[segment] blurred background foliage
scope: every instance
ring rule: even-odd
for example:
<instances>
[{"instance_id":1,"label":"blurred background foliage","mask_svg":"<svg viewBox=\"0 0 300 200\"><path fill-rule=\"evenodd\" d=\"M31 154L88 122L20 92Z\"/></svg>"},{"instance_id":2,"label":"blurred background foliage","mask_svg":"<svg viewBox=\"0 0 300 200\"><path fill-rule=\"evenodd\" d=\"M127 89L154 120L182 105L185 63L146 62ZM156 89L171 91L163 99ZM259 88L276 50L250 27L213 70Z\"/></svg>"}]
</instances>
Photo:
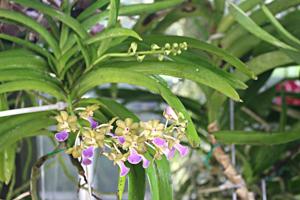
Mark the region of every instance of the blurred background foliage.
<instances>
[{"instance_id":1,"label":"blurred background foliage","mask_svg":"<svg viewBox=\"0 0 300 200\"><path fill-rule=\"evenodd\" d=\"M162 199L231 199L232 190L221 190L219 186L227 181L222 168L212 156L213 147L208 138L207 126L216 121L220 130L214 134L220 145L230 154L230 144L236 144L236 167L245 180L249 190L254 192L257 199L262 199L261 178L266 181L268 199L300 199L300 150L299 146L300 130L300 88L299 73L300 27L299 0L248 0L234 1L214 0L124 1L102 1L82 0L63 2L54 0L42 1L15 0L11 2L1 0L0 16L0 82L0 109L5 110L54 103L58 100L71 100L71 104L80 104L80 97L89 90L85 97L97 99L107 111L98 114L99 120L111 116L121 116L129 110L134 113L141 119L160 118L166 103L178 105L177 98L181 101L194 124L189 133L186 145L195 144L201 139L200 145L194 145L189 157L184 159L178 158L170 163L173 188L173 195L158 192ZM10 199L29 190L30 170L40 155L41 149L38 139L29 136L53 134L47 127L54 124L49 118L56 112L45 112L37 114L0 118L0 180L1 198ZM118 58L112 57L93 66L91 63L107 53L126 52L131 42L135 40L127 29L133 30L144 39L139 44L141 48L146 49L153 43L162 46L166 43L187 41L189 49L178 56L168 56L163 62L157 61L156 55L148 57L139 64L134 57ZM53 193L47 193L47 199L72 199L70 192L76 193L77 181L76 170L68 160L58 155L54 164L49 161L45 166L46 172L60 170L65 184L55 183L61 186L73 185L62 190L65 196L53 197ZM98 193L102 199L110 198L104 194L116 192L118 178L115 169L104 160L99 160L99 166L103 173L96 172ZM89 46L88 40L114 27L125 27L127 32L103 42L99 39ZM169 93L157 92L141 80L149 78L149 84L154 79L162 85L168 84L170 91L178 97L174 97ZM235 131L230 130L230 98L234 99L234 115ZM104 85L100 86L96 76L106 72L103 68L111 72L106 76L117 76L103 81ZM51 139L43 143L43 153L50 152L55 144ZM150 187L145 198L154 199L153 192ZM85 69L96 68L86 75ZM119 77L132 76L132 80ZM52 183L51 176L45 184ZM23 14L28 16L32 19L22 18ZM193 127L197 132L197 138L193 132ZM176 109L183 110L180 104ZM176 35L181 37L171 37L167 35ZM115 13L110 7L115 6ZM258 77L253 81L253 74ZM15 12L24 13L19 16ZM107 178L104 173L110 173Z\"/></svg>"}]
</instances>

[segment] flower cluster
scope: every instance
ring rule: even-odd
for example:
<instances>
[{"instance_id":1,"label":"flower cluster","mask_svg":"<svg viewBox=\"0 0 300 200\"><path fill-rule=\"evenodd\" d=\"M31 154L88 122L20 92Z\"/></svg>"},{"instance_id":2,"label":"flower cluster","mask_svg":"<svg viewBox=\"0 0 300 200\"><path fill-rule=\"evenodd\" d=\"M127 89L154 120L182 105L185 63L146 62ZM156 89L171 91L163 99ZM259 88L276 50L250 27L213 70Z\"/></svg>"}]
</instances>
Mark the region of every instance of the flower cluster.
<instances>
[{"instance_id":1,"label":"flower cluster","mask_svg":"<svg viewBox=\"0 0 300 200\"><path fill-rule=\"evenodd\" d=\"M171 43L173 44L167 43L161 47L160 46L156 44L152 44L151 46L151 50L149 51L137 51L138 49L137 43L133 42L132 42L128 50L128 54L136 57L137 61L142 62L146 56L146 55L150 55L152 54L157 55L159 61L163 61L166 55L167 56L171 55L175 56L178 55L182 53L182 51L187 50L188 46L189 45L185 42L179 43Z\"/></svg>"},{"instance_id":2,"label":"flower cluster","mask_svg":"<svg viewBox=\"0 0 300 200\"><path fill-rule=\"evenodd\" d=\"M119 166L121 176L125 176L129 172L129 168L124 164L127 161L132 164L137 164L141 163L145 169L150 165L151 160L158 159L165 155L167 159L173 158L176 150L183 156L187 155L189 151L188 148L180 144L180 139L184 136L187 123L182 114L174 111L171 107L167 107L163 114L166 120L165 125L158 120L152 120L144 122L137 122L130 118L122 119L113 118L107 123L100 124L94 119L94 114L99 108L96 104L85 108L77 109L78 113L78 118L75 114L70 116L67 112L63 111L55 118L58 122L57 128L59 132L54 135L58 142L64 142L69 138L69 134L76 134L75 144L66 150L66 153L70 154L75 158L79 158L83 165L91 165L96 148L100 148L102 154Z\"/></svg>"}]
</instances>

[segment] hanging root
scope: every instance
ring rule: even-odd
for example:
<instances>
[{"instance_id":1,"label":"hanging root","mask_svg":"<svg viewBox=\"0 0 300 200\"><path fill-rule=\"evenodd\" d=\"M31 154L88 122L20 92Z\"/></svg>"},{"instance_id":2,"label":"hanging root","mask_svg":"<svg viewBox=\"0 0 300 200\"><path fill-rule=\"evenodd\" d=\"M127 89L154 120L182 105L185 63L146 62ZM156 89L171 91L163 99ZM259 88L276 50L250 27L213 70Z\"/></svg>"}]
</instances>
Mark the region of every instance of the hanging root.
<instances>
[{"instance_id":1,"label":"hanging root","mask_svg":"<svg viewBox=\"0 0 300 200\"><path fill-rule=\"evenodd\" d=\"M241 200L255 200L254 194L253 193L248 191L246 184L242 176L237 172L235 168L232 164L229 157L222 149L218 144L216 138L211 133L215 132L219 130L218 126L216 122L213 122L208 126L209 138L210 141L213 146L215 146L213 153L214 158L223 166L225 176L234 184L238 186L240 186L236 189L236 193Z\"/></svg>"}]
</instances>

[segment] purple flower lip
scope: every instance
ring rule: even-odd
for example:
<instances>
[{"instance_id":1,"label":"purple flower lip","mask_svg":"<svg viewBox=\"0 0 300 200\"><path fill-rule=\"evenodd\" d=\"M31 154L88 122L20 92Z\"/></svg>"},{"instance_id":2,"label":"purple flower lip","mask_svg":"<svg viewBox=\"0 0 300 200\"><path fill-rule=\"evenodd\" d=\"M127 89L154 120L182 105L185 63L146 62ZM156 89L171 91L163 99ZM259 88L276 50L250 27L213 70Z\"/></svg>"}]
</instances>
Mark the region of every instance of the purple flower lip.
<instances>
[{"instance_id":1,"label":"purple flower lip","mask_svg":"<svg viewBox=\"0 0 300 200\"><path fill-rule=\"evenodd\" d=\"M148 168L150 164L150 161L148 160L143 156L142 155L143 164L143 168Z\"/></svg>"},{"instance_id":2,"label":"purple flower lip","mask_svg":"<svg viewBox=\"0 0 300 200\"><path fill-rule=\"evenodd\" d=\"M94 151L94 147L92 146L88 147L87 149L83 150L82 155L84 156L82 157L89 158L93 157Z\"/></svg>"},{"instance_id":3,"label":"purple flower lip","mask_svg":"<svg viewBox=\"0 0 300 200\"><path fill-rule=\"evenodd\" d=\"M95 35L100 32L103 31L104 27L104 25L97 23L99 24L94 25L91 29L90 31L91 35Z\"/></svg>"},{"instance_id":4,"label":"purple flower lip","mask_svg":"<svg viewBox=\"0 0 300 200\"><path fill-rule=\"evenodd\" d=\"M188 147L186 147L178 143L173 146L179 151L179 152L182 157L186 156L189 152L189 151Z\"/></svg>"},{"instance_id":5,"label":"purple flower lip","mask_svg":"<svg viewBox=\"0 0 300 200\"><path fill-rule=\"evenodd\" d=\"M63 142L67 140L69 136L69 133L66 131L64 130L55 134L55 137L58 142Z\"/></svg>"},{"instance_id":6,"label":"purple flower lip","mask_svg":"<svg viewBox=\"0 0 300 200\"><path fill-rule=\"evenodd\" d=\"M174 110L171 108L173 107L167 106L164 111L164 115L168 118L175 119L173 120L178 120L178 117Z\"/></svg>"},{"instance_id":7,"label":"purple flower lip","mask_svg":"<svg viewBox=\"0 0 300 200\"><path fill-rule=\"evenodd\" d=\"M176 150L173 146L169 151L167 155L167 159L169 160L173 158L175 154L175 150Z\"/></svg>"},{"instance_id":8,"label":"purple flower lip","mask_svg":"<svg viewBox=\"0 0 300 200\"><path fill-rule=\"evenodd\" d=\"M130 170L128 167L126 167L123 161L118 161L117 163L120 169L120 176L126 176Z\"/></svg>"},{"instance_id":9,"label":"purple flower lip","mask_svg":"<svg viewBox=\"0 0 300 200\"><path fill-rule=\"evenodd\" d=\"M125 141L125 137L121 136L120 136L118 137L117 137L120 144L124 144Z\"/></svg>"},{"instance_id":10,"label":"purple flower lip","mask_svg":"<svg viewBox=\"0 0 300 200\"><path fill-rule=\"evenodd\" d=\"M129 163L134 164L138 164L140 161L141 163L142 157L140 154L138 154L136 150L132 148L131 150L130 148L130 154L127 160L128 160Z\"/></svg>"},{"instance_id":11,"label":"purple flower lip","mask_svg":"<svg viewBox=\"0 0 300 200\"><path fill-rule=\"evenodd\" d=\"M157 137L153 139L152 142L154 144L157 146L162 148L166 146L167 142L165 141L167 140Z\"/></svg>"},{"instance_id":12,"label":"purple flower lip","mask_svg":"<svg viewBox=\"0 0 300 200\"><path fill-rule=\"evenodd\" d=\"M89 117L88 120L90 124L90 126L93 130L94 129L98 126L98 122L97 122L91 117Z\"/></svg>"},{"instance_id":13,"label":"purple flower lip","mask_svg":"<svg viewBox=\"0 0 300 200\"><path fill-rule=\"evenodd\" d=\"M83 158L82 162L84 166L85 165L88 165L92 164L92 160L91 160L88 158Z\"/></svg>"}]
</instances>

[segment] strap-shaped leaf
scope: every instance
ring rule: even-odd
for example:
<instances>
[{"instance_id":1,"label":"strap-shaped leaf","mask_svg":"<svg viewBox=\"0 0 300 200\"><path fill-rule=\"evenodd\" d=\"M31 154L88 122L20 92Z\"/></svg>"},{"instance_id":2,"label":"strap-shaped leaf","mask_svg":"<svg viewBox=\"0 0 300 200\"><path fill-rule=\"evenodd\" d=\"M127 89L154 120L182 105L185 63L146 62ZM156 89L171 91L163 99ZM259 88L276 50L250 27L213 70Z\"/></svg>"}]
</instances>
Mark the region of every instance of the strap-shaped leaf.
<instances>
[{"instance_id":1,"label":"strap-shaped leaf","mask_svg":"<svg viewBox=\"0 0 300 200\"><path fill-rule=\"evenodd\" d=\"M218 141L222 143L229 144L236 144L263 145L271 145L282 144L294 141L300 139L300 136L299 131L290 132L274 133L257 132L239 131L221 131L214 133L215 136Z\"/></svg>"},{"instance_id":2,"label":"strap-shaped leaf","mask_svg":"<svg viewBox=\"0 0 300 200\"><path fill-rule=\"evenodd\" d=\"M16 55L13 55L13 52L10 52L10 55L6 56L1 56L2 53L0 53L1 58L0 61L0 67L1 71L2 69L21 68L28 68L38 70L43 70L47 69L47 64L44 59L39 56L32 54L31 55L27 53L25 54L21 54L21 52L16 52Z\"/></svg>"},{"instance_id":3,"label":"strap-shaped leaf","mask_svg":"<svg viewBox=\"0 0 300 200\"><path fill-rule=\"evenodd\" d=\"M165 62L153 61L145 61L141 63L133 62L125 62L101 66L101 68L119 68L123 71L128 69L144 73L142 74L159 75L168 75L176 77L189 79L194 81L211 87L217 90L235 100L238 101L240 100L239 96L237 93L227 81L231 81L228 78L221 74L217 74L214 72L220 70L216 68L204 67L203 66L204 63L199 63L199 65L184 63L164 61Z\"/></svg>"},{"instance_id":4,"label":"strap-shaped leaf","mask_svg":"<svg viewBox=\"0 0 300 200\"><path fill-rule=\"evenodd\" d=\"M125 6L120 7L119 12L119 16L126 16L141 15L147 13L152 13L160 10L167 9L171 7L179 4L183 2L182 0L168 0L161 2L157 2L149 4L137 4ZM98 14L92 16L88 18L82 22L83 27L87 30L89 29L98 22L108 17L109 15L109 9Z\"/></svg>"},{"instance_id":5,"label":"strap-shaped leaf","mask_svg":"<svg viewBox=\"0 0 300 200\"><path fill-rule=\"evenodd\" d=\"M31 0L12 0L15 2L28 7L33 8L62 22L68 26L72 29L82 38L88 37L87 36L87 32L82 28L80 23L73 18L58 10L51 8L51 7L37 1L33 3L32 2Z\"/></svg>"},{"instance_id":6,"label":"strap-shaped leaf","mask_svg":"<svg viewBox=\"0 0 300 200\"><path fill-rule=\"evenodd\" d=\"M109 12L108 27L113 27L117 22L118 15L119 9L120 0L110 0L110 4L109 8L110 6Z\"/></svg>"},{"instance_id":7,"label":"strap-shaped leaf","mask_svg":"<svg viewBox=\"0 0 300 200\"><path fill-rule=\"evenodd\" d=\"M73 90L72 95L73 97L77 96L81 96L89 90L98 85L101 85L107 83L126 83L144 87L153 92L161 95L169 105L175 109L179 112L183 113L184 117L188 120L187 137L192 146L196 146L199 144L200 140L198 136L197 132L189 115L180 101L168 88L159 83L159 81L151 78L141 73L136 72L127 70L112 69L106 68L101 68L96 70L92 71L84 76L78 81Z\"/></svg>"},{"instance_id":8,"label":"strap-shaped leaf","mask_svg":"<svg viewBox=\"0 0 300 200\"><path fill-rule=\"evenodd\" d=\"M41 112L39 113L34 113L8 117L4 118L4 121L1 121L0 132L0 151L21 139L25 137L28 137L37 135L41 134L43 135L49 133L42 131L51 125L55 125L55 120L49 117L50 112Z\"/></svg>"},{"instance_id":9,"label":"strap-shaped leaf","mask_svg":"<svg viewBox=\"0 0 300 200\"><path fill-rule=\"evenodd\" d=\"M232 24L234 24L235 19L231 16L233 15L226 15L221 21L219 24L217 31L218 32L224 32L230 28ZM240 3L239 6L242 10L246 12L256 6L264 0L248 0Z\"/></svg>"},{"instance_id":10,"label":"strap-shaped leaf","mask_svg":"<svg viewBox=\"0 0 300 200\"><path fill-rule=\"evenodd\" d=\"M139 200L144 199L145 193L145 187L146 189L145 180L145 171L141 165L142 164L137 164L139 165L129 165L130 169L130 172L128 176L128 199L133 200Z\"/></svg>"},{"instance_id":11,"label":"strap-shaped leaf","mask_svg":"<svg viewBox=\"0 0 300 200\"><path fill-rule=\"evenodd\" d=\"M254 72L257 76L271 69L275 69L274 68L290 64L294 63L293 62L293 60L288 56L284 53L280 51L271 51L273 52L268 52L255 57L250 60L247 64ZM240 78L241 80L245 82L249 80L249 78L239 72L237 72L236 71L235 76Z\"/></svg>"},{"instance_id":12,"label":"strap-shaped leaf","mask_svg":"<svg viewBox=\"0 0 300 200\"><path fill-rule=\"evenodd\" d=\"M210 53L216 55L229 63L245 74L252 78L255 78L255 76L251 70L241 61L224 50L213 45L199 40L187 37L177 36L172 36L154 35L150 35L152 36L148 36L144 37L144 41L148 44L150 44L155 43L159 45L163 45L166 43L178 43L185 42L188 44L188 48L193 48L202 50Z\"/></svg>"},{"instance_id":13,"label":"strap-shaped leaf","mask_svg":"<svg viewBox=\"0 0 300 200\"><path fill-rule=\"evenodd\" d=\"M82 12L80 14L77 18L80 22L81 21L90 16L94 14L97 10L98 9L109 3L109 0L100 0L102 1L97 1L92 4L88 7Z\"/></svg>"},{"instance_id":14,"label":"strap-shaped leaf","mask_svg":"<svg viewBox=\"0 0 300 200\"><path fill-rule=\"evenodd\" d=\"M22 45L22 47L24 47L34 51L39 54L43 55L48 58L52 58L52 55L45 49L41 47L26 40L18 38L18 37L11 36L6 34L0 34L0 39L2 39L10 41L15 43L16 44Z\"/></svg>"},{"instance_id":15,"label":"strap-shaped leaf","mask_svg":"<svg viewBox=\"0 0 300 200\"><path fill-rule=\"evenodd\" d=\"M247 30L241 26L235 26L227 32L225 36L222 40L222 46L227 49L229 47L236 43L238 39L248 34ZM282 0L275 0L277 1L273 1L269 4L267 4L267 6L273 14L276 14L286 10L292 7L297 6L300 2L300 0L288 0L290 1ZM268 21L261 9L256 9L258 10L253 11L251 15L251 19L258 25L262 25Z\"/></svg>"},{"instance_id":16,"label":"strap-shaped leaf","mask_svg":"<svg viewBox=\"0 0 300 200\"><path fill-rule=\"evenodd\" d=\"M65 98L64 91L56 85L54 84L46 83L42 81L36 80L25 80L19 81L13 81L1 84L0 87L0 94L10 92L24 90L34 90L47 93L54 96L55 97L59 100L64 100Z\"/></svg>"},{"instance_id":17,"label":"strap-shaped leaf","mask_svg":"<svg viewBox=\"0 0 300 200\"><path fill-rule=\"evenodd\" d=\"M282 37L289 45L294 46L294 47L299 49L300 45L300 40L287 31L278 21L269 9L264 5L261 6L263 13L267 16L269 20L274 26L278 32Z\"/></svg>"},{"instance_id":18,"label":"strap-shaped leaf","mask_svg":"<svg viewBox=\"0 0 300 200\"><path fill-rule=\"evenodd\" d=\"M29 69L24 69L19 68L15 69L3 69L5 70L0 69L0 81L6 81L25 80L34 80L48 82L48 83L57 85L58 87L61 86L60 82L56 79L52 77L48 74L40 71Z\"/></svg>"},{"instance_id":19,"label":"strap-shaped leaf","mask_svg":"<svg viewBox=\"0 0 300 200\"><path fill-rule=\"evenodd\" d=\"M2 9L0 9L0 18L4 18L12 20L24 25L40 34L40 35L49 45L52 49L57 58L58 57L60 53L59 47L57 42L54 38L48 31L48 30L41 25L37 22L31 18L23 14L8 10Z\"/></svg>"},{"instance_id":20,"label":"strap-shaped leaf","mask_svg":"<svg viewBox=\"0 0 300 200\"><path fill-rule=\"evenodd\" d=\"M267 32L256 24L252 19L248 17L246 13L234 4L231 3L230 5L230 9L232 14L237 22L244 27L244 28L257 37L275 46L289 50L296 50L296 49L292 47L281 41Z\"/></svg>"},{"instance_id":21,"label":"strap-shaped leaf","mask_svg":"<svg viewBox=\"0 0 300 200\"><path fill-rule=\"evenodd\" d=\"M107 29L101 32L94 36L89 38L84 41L85 44L90 44L101 41L108 39L119 37L133 37L137 39L142 40L142 38L134 31L130 29L124 28L117 27L113 28Z\"/></svg>"},{"instance_id":22,"label":"strap-shaped leaf","mask_svg":"<svg viewBox=\"0 0 300 200\"><path fill-rule=\"evenodd\" d=\"M7 186L8 185L10 181L15 168L15 161L16 149L16 145L14 144L6 148L1 150L0 153L0 182L4 182Z\"/></svg>"}]
</instances>

